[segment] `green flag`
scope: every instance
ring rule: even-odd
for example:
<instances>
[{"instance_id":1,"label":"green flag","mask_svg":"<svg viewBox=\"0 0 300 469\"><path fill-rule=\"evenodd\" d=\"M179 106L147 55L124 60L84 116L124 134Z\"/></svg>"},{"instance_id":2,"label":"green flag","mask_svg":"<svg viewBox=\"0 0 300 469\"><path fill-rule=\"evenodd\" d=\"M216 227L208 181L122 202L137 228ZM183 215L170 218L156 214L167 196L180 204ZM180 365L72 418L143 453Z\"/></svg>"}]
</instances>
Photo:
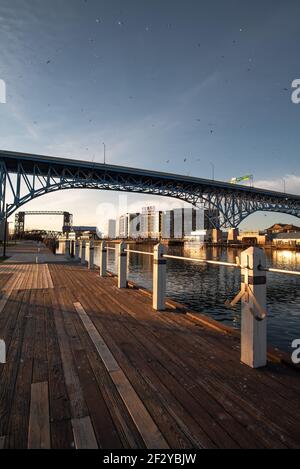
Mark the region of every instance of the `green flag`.
<instances>
[{"instance_id":1,"label":"green flag","mask_svg":"<svg viewBox=\"0 0 300 469\"><path fill-rule=\"evenodd\" d=\"M233 184L243 181L253 180L251 179L253 179L253 175L243 175L245 176L235 177L231 178L230 183L234 183Z\"/></svg>"}]
</instances>

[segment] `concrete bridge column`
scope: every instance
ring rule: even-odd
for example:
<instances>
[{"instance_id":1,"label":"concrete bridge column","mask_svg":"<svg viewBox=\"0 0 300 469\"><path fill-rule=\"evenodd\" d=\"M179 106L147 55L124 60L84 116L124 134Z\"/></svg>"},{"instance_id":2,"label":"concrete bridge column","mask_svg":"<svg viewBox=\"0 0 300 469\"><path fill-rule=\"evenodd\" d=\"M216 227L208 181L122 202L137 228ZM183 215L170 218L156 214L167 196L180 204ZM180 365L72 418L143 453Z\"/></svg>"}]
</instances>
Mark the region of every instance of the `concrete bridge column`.
<instances>
[{"instance_id":1,"label":"concrete bridge column","mask_svg":"<svg viewBox=\"0 0 300 469\"><path fill-rule=\"evenodd\" d=\"M68 258L70 258L70 240L67 239L65 242L65 256Z\"/></svg>"}]
</instances>

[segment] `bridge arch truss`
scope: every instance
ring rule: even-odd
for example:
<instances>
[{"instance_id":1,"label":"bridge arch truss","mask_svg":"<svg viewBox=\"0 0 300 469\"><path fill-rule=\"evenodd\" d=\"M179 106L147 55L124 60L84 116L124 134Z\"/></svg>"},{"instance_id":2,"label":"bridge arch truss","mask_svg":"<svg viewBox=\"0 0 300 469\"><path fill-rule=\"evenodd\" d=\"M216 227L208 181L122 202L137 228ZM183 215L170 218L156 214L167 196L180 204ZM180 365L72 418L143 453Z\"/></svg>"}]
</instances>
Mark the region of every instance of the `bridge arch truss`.
<instances>
[{"instance_id":1,"label":"bridge arch truss","mask_svg":"<svg viewBox=\"0 0 300 469\"><path fill-rule=\"evenodd\" d=\"M141 193L175 198L205 209L209 216L218 212L220 217L211 216L211 222L217 228L235 228L249 215L258 211L269 211L289 214L300 218L300 196L238 185L223 182L132 168L102 164L95 164L84 161L0 151L0 218L9 217L18 209L29 201L46 194L53 193L60 190L77 189L111 190L115 191ZM6 196L9 192L11 200L6 204Z\"/></svg>"}]
</instances>

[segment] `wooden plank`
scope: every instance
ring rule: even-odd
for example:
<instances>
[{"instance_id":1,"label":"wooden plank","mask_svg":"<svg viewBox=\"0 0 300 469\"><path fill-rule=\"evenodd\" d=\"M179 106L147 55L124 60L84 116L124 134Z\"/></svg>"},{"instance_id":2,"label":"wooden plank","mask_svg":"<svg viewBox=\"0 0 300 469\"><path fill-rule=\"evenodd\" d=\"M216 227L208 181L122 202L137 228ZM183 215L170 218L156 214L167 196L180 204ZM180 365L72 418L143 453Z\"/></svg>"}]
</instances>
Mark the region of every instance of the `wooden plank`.
<instances>
[{"instance_id":1,"label":"wooden plank","mask_svg":"<svg viewBox=\"0 0 300 469\"><path fill-rule=\"evenodd\" d=\"M98 447L96 439L90 417L85 417L76 419L72 419L72 424L74 436L75 445L76 449L98 449Z\"/></svg>"},{"instance_id":2,"label":"wooden plank","mask_svg":"<svg viewBox=\"0 0 300 469\"><path fill-rule=\"evenodd\" d=\"M90 365L85 351L75 351L74 353L77 369L83 389L84 395L89 411L90 416L99 445L102 448L111 449L124 448L119 437L115 426L113 422L106 403L100 390Z\"/></svg>"},{"instance_id":3,"label":"wooden plank","mask_svg":"<svg viewBox=\"0 0 300 469\"><path fill-rule=\"evenodd\" d=\"M52 288L53 290L54 286L52 280L52 278L49 270L49 266L47 263L45 267L46 274L46 278L47 284L46 288Z\"/></svg>"},{"instance_id":4,"label":"wooden plank","mask_svg":"<svg viewBox=\"0 0 300 469\"><path fill-rule=\"evenodd\" d=\"M32 314L34 307L34 290L29 292L29 300L26 306L23 328L24 326L24 333L21 354L14 391L14 399L12 403L8 431L8 438L7 447L13 449L26 449L28 441L28 429L31 389L33 362L33 355L35 331L35 320Z\"/></svg>"},{"instance_id":5,"label":"wooden plank","mask_svg":"<svg viewBox=\"0 0 300 469\"><path fill-rule=\"evenodd\" d=\"M12 292L16 287L19 283L22 278L22 274L20 272L19 274L15 276L6 284L4 292L0 300L0 314L1 314Z\"/></svg>"},{"instance_id":6,"label":"wooden plank","mask_svg":"<svg viewBox=\"0 0 300 469\"><path fill-rule=\"evenodd\" d=\"M54 308L54 318L62 362L64 373L65 381L69 397L72 416L74 418L80 418L88 415L88 411L85 402L81 386L78 375L75 369L69 338L65 331L63 318L60 310L60 306L57 302L57 298L54 292L51 296ZM52 289L48 291L52 293Z\"/></svg>"},{"instance_id":7,"label":"wooden plank","mask_svg":"<svg viewBox=\"0 0 300 469\"><path fill-rule=\"evenodd\" d=\"M71 422L71 412L69 399L66 387L58 340L54 321L52 305L49 290L45 290L43 295L45 311L46 333L46 351L48 370L49 403L51 438L51 448L56 449L67 449L74 448L74 440Z\"/></svg>"},{"instance_id":8,"label":"wooden plank","mask_svg":"<svg viewBox=\"0 0 300 469\"><path fill-rule=\"evenodd\" d=\"M41 382L31 384L31 392L30 415L29 421L28 442L28 449L50 449L50 437L49 414L48 384L49 382Z\"/></svg>"},{"instance_id":9,"label":"wooden plank","mask_svg":"<svg viewBox=\"0 0 300 469\"><path fill-rule=\"evenodd\" d=\"M139 431L145 443L147 448L153 448L157 449L164 448L168 448L167 443L147 410L122 370L121 370L113 356L109 350L104 340L100 335L80 303L74 303L74 306L93 342L102 360L107 368L114 383L133 420Z\"/></svg>"},{"instance_id":10,"label":"wooden plank","mask_svg":"<svg viewBox=\"0 0 300 469\"><path fill-rule=\"evenodd\" d=\"M1 436L0 439L0 450L3 449L4 449L5 445L5 436Z\"/></svg>"},{"instance_id":11,"label":"wooden plank","mask_svg":"<svg viewBox=\"0 0 300 469\"><path fill-rule=\"evenodd\" d=\"M40 290L36 290L36 303L35 310L36 328L34 350L33 375L33 383L37 382L41 382L48 381L48 368L46 348L46 330L45 317L44 296L44 292L41 288Z\"/></svg>"}]
</instances>

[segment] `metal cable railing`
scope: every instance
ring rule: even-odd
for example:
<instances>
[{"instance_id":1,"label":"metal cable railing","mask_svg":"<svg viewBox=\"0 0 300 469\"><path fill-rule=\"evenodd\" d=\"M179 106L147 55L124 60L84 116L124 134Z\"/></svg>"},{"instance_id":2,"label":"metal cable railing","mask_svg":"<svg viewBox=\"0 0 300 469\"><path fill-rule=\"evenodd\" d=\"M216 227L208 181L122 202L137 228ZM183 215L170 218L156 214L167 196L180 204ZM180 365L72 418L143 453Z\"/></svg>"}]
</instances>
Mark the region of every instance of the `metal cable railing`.
<instances>
[{"instance_id":1,"label":"metal cable railing","mask_svg":"<svg viewBox=\"0 0 300 469\"><path fill-rule=\"evenodd\" d=\"M208 264L221 265L229 267L240 267L239 264L235 263L231 263L227 262L210 260L195 258L179 256L170 255L164 254L163 257L166 258L182 260L191 261Z\"/></svg>"},{"instance_id":2,"label":"metal cable railing","mask_svg":"<svg viewBox=\"0 0 300 469\"><path fill-rule=\"evenodd\" d=\"M129 249L125 249L124 251L130 253L142 254L145 255L152 256L155 255L151 252L142 251Z\"/></svg>"},{"instance_id":3,"label":"metal cable railing","mask_svg":"<svg viewBox=\"0 0 300 469\"><path fill-rule=\"evenodd\" d=\"M166 254L162 256L167 259L171 259L188 261L202 263L202 264L219 265L227 267L242 268L239 263L233 263L222 261L211 260L195 258L191 257L178 256ZM260 267L259 270L274 273L275 273L300 276L300 271L294 271L274 268ZM151 252L129 249L125 249L124 252L151 256L155 255ZM113 247L107 246L107 250L117 250L117 247Z\"/></svg>"},{"instance_id":4,"label":"metal cable railing","mask_svg":"<svg viewBox=\"0 0 300 469\"><path fill-rule=\"evenodd\" d=\"M259 267L259 270L269 272L285 274L292 275L296 275L300 276L300 271L294 271L282 269L270 268Z\"/></svg>"}]
</instances>

